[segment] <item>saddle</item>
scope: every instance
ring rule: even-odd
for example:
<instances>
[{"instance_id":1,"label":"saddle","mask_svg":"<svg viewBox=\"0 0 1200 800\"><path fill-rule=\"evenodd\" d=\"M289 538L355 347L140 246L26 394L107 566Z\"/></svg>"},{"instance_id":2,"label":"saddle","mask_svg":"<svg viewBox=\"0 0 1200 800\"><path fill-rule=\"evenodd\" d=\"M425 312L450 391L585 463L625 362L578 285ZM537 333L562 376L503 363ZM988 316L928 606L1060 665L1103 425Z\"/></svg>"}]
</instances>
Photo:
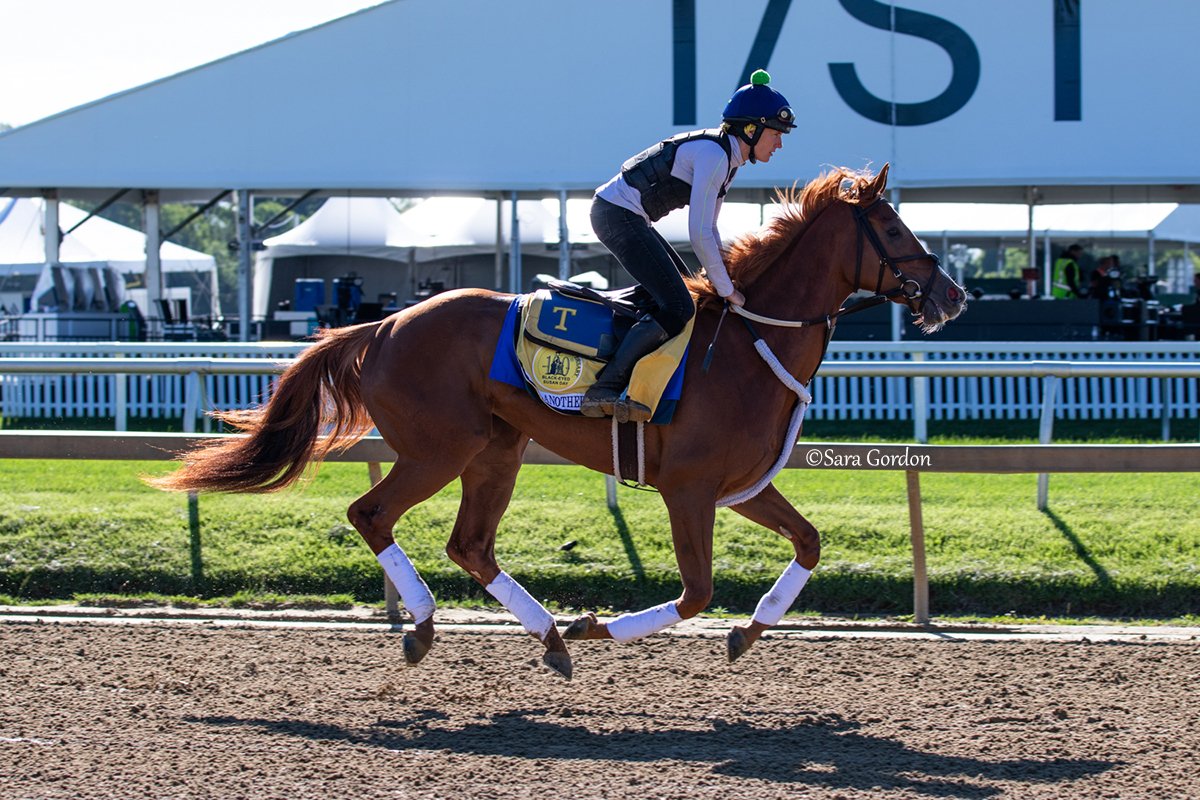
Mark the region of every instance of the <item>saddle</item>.
<instances>
[{"instance_id":1,"label":"saddle","mask_svg":"<svg viewBox=\"0 0 1200 800\"><path fill-rule=\"evenodd\" d=\"M611 292L602 292L565 281L550 281L545 289L517 297L509 308L489 377L523 387L554 411L578 415L582 397L617 348L621 340L641 315L651 313L656 307L649 293L639 286ZM679 397L691 324L685 330L637 363L627 394L653 410L652 424L664 424L670 420Z\"/></svg>"}]
</instances>

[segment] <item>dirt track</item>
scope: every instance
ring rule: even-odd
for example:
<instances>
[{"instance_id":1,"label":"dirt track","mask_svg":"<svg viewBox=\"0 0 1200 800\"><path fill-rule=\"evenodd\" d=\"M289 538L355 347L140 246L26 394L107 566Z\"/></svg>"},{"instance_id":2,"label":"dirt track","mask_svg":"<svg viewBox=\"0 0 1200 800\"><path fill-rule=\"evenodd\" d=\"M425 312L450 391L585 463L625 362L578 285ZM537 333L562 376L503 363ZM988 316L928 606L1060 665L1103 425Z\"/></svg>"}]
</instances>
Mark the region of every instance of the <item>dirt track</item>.
<instances>
[{"instance_id":1,"label":"dirt track","mask_svg":"<svg viewBox=\"0 0 1200 800\"><path fill-rule=\"evenodd\" d=\"M965 642L829 638L818 633L765 640L734 666L725 665L722 639L659 636L640 644L574 643L575 679L568 684L539 666L537 642L512 633L445 632L421 668L403 666L398 636L371 630L251 629L199 625L0 622L0 798L339 798L723 798L1117 798L1200 797L1200 643Z\"/></svg>"}]
</instances>

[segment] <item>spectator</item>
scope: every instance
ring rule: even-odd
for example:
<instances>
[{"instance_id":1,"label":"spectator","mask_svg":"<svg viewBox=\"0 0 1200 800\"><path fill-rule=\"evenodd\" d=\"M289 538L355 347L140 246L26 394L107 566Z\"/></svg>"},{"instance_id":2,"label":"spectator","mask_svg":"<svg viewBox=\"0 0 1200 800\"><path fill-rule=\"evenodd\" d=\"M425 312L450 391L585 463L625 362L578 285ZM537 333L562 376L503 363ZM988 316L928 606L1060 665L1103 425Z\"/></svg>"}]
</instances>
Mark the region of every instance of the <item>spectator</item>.
<instances>
[{"instance_id":1,"label":"spectator","mask_svg":"<svg viewBox=\"0 0 1200 800\"><path fill-rule=\"evenodd\" d=\"M1054 262L1051 295L1056 298L1084 298L1085 294L1080 285L1082 274L1078 261L1083 252L1083 246L1077 243L1067 248L1064 254Z\"/></svg>"}]
</instances>

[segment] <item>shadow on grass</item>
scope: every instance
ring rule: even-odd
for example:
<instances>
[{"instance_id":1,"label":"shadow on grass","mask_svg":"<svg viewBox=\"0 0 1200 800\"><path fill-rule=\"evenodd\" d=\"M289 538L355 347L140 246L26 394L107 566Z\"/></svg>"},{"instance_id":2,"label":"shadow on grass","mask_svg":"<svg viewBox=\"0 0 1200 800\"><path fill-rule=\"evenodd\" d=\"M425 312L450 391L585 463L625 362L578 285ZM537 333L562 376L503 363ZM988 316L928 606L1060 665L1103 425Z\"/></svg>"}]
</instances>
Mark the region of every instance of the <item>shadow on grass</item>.
<instances>
[{"instance_id":1,"label":"shadow on grass","mask_svg":"<svg viewBox=\"0 0 1200 800\"><path fill-rule=\"evenodd\" d=\"M1100 586L1106 589L1111 589L1112 585L1111 578L1103 566L1097 562L1090 552L1066 522L1059 517L1052 511L1048 509L1043 512L1054 526L1064 537L1072 547L1077 557L1094 572Z\"/></svg>"},{"instance_id":2,"label":"shadow on grass","mask_svg":"<svg viewBox=\"0 0 1200 800\"><path fill-rule=\"evenodd\" d=\"M646 578L645 571L632 536L621 510L617 507L611 510L615 527L620 538L636 582L639 587L644 586Z\"/></svg>"},{"instance_id":3,"label":"shadow on grass","mask_svg":"<svg viewBox=\"0 0 1200 800\"><path fill-rule=\"evenodd\" d=\"M744 721L666 718L653 712L592 712L573 709L569 724L547 709L516 709L471 718L461 725L445 710L415 709L411 718L352 728L319 721L222 716L190 717L187 721L219 728L257 729L267 736L284 736L399 752L413 751L537 760L608 760L619 770L619 764L680 761L696 765L700 772L777 783L874 792L902 792L944 798L987 798L1001 795L1006 789L991 782L1000 781L1026 785L1026 791L1043 790L1048 783L1066 784L1105 772L1121 764L1115 760L1013 758L1004 761L922 751L891 738L863 733L861 724L834 713L798 712L801 722L770 726Z\"/></svg>"}]
</instances>

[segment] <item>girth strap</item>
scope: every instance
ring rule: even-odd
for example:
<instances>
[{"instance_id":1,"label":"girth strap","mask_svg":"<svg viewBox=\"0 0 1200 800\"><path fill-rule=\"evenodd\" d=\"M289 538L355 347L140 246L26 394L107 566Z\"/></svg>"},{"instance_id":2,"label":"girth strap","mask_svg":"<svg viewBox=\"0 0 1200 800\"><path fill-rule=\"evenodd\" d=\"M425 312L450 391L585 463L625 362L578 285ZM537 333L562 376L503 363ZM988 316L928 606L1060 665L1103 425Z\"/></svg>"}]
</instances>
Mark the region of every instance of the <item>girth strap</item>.
<instances>
[{"instance_id":1,"label":"girth strap","mask_svg":"<svg viewBox=\"0 0 1200 800\"><path fill-rule=\"evenodd\" d=\"M617 481L631 488L645 488L645 458L644 423L618 423L614 417L612 424L613 457L614 475Z\"/></svg>"}]
</instances>

